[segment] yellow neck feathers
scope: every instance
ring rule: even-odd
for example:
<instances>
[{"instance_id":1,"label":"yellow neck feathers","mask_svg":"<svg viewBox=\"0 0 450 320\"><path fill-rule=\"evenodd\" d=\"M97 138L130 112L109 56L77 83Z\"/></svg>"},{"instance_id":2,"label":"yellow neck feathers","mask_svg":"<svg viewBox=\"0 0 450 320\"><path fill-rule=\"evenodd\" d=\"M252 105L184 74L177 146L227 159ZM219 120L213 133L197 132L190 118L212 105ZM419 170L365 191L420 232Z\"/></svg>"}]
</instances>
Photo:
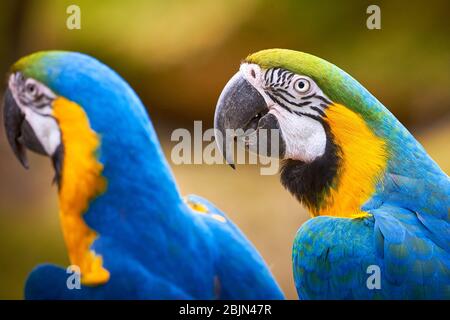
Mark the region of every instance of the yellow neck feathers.
<instances>
[{"instance_id":1,"label":"yellow neck feathers","mask_svg":"<svg viewBox=\"0 0 450 320\"><path fill-rule=\"evenodd\" d=\"M94 231L87 226L83 218L91 200L106 190L106 181L101 175L103 167L97 160L95 155L100 143L99 138L90 127L88 119L83 109L79 105L60 97L53 102L53 114L59 123L64 147L64 160L62 168L61 181L59 193L59 201L61 225L71 264L79 266L81 271L81 282L86 285L97 285L109 281L109 272L102 265L102 257L95 254L90 248L97 235Z\"/></svg>"},{"instance_id":2,"label":"yellow neck feathers","mask_svg":"<svg viewBox=\"0 0 450 320\"><path fill-rule=\"evenodd\" d=\"M324 202L320 209L312 213L315 215L328 215L352 218L361 217L368 214L361 210L361 206L371 197L386 168L387 150L386 142L374 134L362 117L344 106L337 104L333 104L327 109L325 121L328 123L335 142L340 148L341 165L338 170L336 184L330 191Z\"/></svg>"}]
</instances>

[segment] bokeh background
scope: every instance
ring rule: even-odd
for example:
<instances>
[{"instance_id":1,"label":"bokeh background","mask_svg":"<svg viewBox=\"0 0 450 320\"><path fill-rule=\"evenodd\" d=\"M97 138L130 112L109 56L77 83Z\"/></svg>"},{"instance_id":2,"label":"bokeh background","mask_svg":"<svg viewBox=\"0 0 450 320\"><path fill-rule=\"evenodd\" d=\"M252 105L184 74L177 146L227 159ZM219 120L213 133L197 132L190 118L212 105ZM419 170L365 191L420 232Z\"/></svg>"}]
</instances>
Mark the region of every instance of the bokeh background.
<instances>
[{"instance_id":1,"label":"bokeh background","mask_svg":"<svg viewBox=\"0 0 450 320\"><path fill-rule=\"evenodd\" d=\"M240 61L249 53L266 48L281 47L309 52L333 62L354 76L384 103L415 135L445 172L450 172L450 21L450 4L447 0L418 2L382 1L217 0L165 1L122 0L96 1L2 0L0 4L0 74L6 74L9 65L22 56L38 50L51 49L75 50L91 54L117 70L136 90L147 107L168 157L174 144L169 138L173 129L182 127L193 130L193 120L202 120L204 129L211 127L216 100L225 83L237 69ZM280 186L277 176L261 176L256 166L240 166L236 172L223 165L171 165L183 193L194 193L207 197L227 213L256 245L270 266L288 298L297 298L293 284L291 268L291 245L296 231L308 217L307 212ZM2 125L0 131L0 298L14 299L21 298L26 275L37 263L52 262L66 266L68 262L58 221L56 189L51 183L53 173L48 159L37 156L31 156L31 170L25 171L14 158L6 143ZM381 7L382 30L366 29L366 6L375 3ZM67 30L66 25L66 7L75 3L81 7L81 30Z\"/></svg>"}]
</instances>

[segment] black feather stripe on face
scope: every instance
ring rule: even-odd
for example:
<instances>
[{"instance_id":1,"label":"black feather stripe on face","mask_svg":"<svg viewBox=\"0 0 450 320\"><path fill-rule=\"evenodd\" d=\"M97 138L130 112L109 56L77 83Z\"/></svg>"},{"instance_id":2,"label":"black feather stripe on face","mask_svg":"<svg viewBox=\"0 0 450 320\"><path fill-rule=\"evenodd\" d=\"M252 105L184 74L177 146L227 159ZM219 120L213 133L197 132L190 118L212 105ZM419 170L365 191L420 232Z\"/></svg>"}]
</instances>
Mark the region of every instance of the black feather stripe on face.
<instances>
[{"instance_id":1,"label":"black feather stripe on face","mask_svg":"<svg viewBox=\"0 0 450 320\"><path fill-rule=\"evenodd\" d=\"M289 159L284 161L281 171L281 175L280 179L283 186L287 189L302 203L308 207L313 213L319 211L324 203L329 193L331 188L337 184L338 174L337 175L341 160L341 152L339 147L335 143L328 124L323 121L322 122L326 132L327 140L324 154L313 161L308 163L298 160Z\"/></svg>"},{"instance_id":2,"label":"black feather stripe on face","mask_svg":"<svg viewBox=\"0 0 450 320\"><path fill-rule=\"evenodd\" d=\"M59 189L61 187L62 171L63 167L64 155L64 149L63 144L60 144L55 151L51 159L52 159L52 163L55 171L55 175L52 183L56 183Z\"/></svg>"},{"instance_id":3,"label":"black feather stripe on face","mask_svg":"<svg viewBox=\"0 0 450 320\"><path fill-rule=\"evenodd\" d=\"M332 103L323 93L313 80L305 76L299 75L285 69L279 68L271 68L264 71L263 81L261 89L273 103L292 113L294 110L299 111L302 109L301 114L309 116L309 114L322 117L325 117L324 109ZM308 91L302 92L297 89L294 85L300 80L305 81L308 85Z\"/></svg>"}]
</instances>

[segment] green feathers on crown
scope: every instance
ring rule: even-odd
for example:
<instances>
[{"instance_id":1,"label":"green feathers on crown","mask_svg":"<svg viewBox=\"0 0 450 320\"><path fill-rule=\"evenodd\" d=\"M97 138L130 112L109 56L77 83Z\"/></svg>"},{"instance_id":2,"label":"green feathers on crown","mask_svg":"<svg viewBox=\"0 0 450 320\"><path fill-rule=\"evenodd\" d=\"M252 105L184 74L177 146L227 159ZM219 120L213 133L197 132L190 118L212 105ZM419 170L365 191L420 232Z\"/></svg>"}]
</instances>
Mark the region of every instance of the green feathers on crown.
<instances>
[{"instance_id":1,"label":"green feathers on crown","mask_svg":"<svg viewBox=\"0 0 450 320\"><path fill-rule=\"evenodd\" d=\"M257 64L264 68L272 68L276 67L286 69L292 72L310 77L318 84L323 92L333 101L341 104L360 114L369 122L377 122L383 119L386 115L387 109L360 84L348 74L333 64L325 60L310 54L292 50L284 49L266 49L247 56L245 62Z\"/></svg>"}]
</instances>

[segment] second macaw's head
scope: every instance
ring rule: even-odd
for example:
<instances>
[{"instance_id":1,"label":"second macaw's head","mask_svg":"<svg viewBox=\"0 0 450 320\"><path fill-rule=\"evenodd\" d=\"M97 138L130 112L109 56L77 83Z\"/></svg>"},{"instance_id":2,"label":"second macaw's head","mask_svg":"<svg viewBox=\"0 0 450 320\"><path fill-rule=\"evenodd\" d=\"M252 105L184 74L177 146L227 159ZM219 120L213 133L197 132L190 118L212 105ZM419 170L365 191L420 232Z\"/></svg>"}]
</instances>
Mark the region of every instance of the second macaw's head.
<instances>
[{"instance_id":1,"label":"second macaw's head","mask_svg":"<svg viewBox=\"0 0 450 320\"><path fill-rule=\"evenodd\" d=\"M8 141L14 153L24 167L28 168L26 149L48 156L53 160L56 176L56 182L61 186L64 182L73 183L78 178L71 175L76 171L79 179L81 173L90 176L89 172L97 171L93 176L102 175L111 180L114 174L131 176L134 171L138 174L147 167L148 156L154 155L155 162L159 161L161 154L155 133L143 105L131 87L114 71L96 59L82 53L59 51L37 52L21 59L11 68L4 97L4 122ZM137 170L130 171L131 161Z\"/></svg>"},{"instance_id":2,"label":"second macaw's head","mask_svg":"<svg viewBox=\"0 0 450 320\"><path fill-rule=\"evenodd\" d=\"M247 57L241 65L239 70L226 86L219 99L215 116L215 129L224 136L235 130L243 129L244 134L235 136L239 139L246 139L245 145L251 149L258 139L247 139L250 135L259 136L255 133L262 129L278 131L278 150L269 155L282 158L281 183L316 215L322 214L355 217L363 215L362 205L372 197L386 170L389 151L386 135L390 125L396 125L397 121L383 106L354 79L331 63L311 55L289 50L273 49L258 52ZM219 145L228 163L233 164L233 157L229 155L230 147L229 142L234 139L224 139Z\"/></svg>"}]
</instances>

